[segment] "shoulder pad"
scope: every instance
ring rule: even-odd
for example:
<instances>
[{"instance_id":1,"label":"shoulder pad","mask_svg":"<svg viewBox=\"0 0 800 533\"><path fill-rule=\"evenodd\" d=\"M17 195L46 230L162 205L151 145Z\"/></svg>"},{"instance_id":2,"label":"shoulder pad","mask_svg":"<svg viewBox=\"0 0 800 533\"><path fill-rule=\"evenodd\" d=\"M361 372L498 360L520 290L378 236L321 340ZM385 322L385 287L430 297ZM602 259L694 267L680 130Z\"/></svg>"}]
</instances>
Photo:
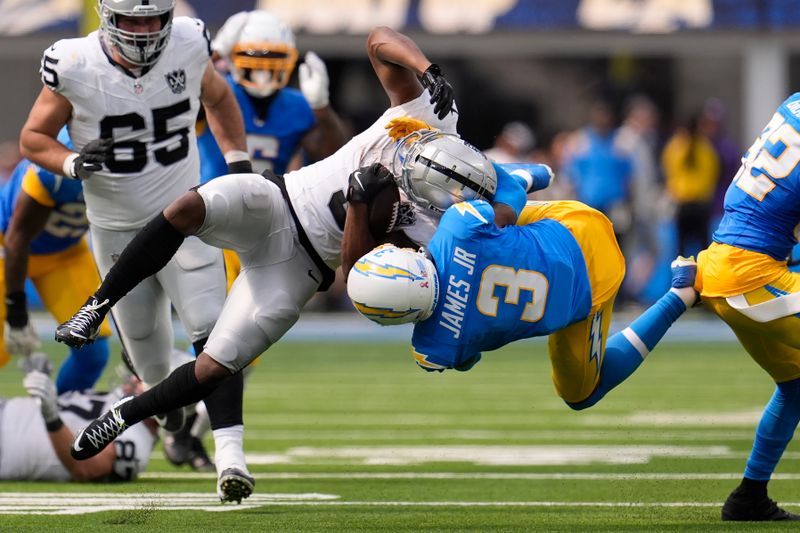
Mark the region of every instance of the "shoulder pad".
<instances>
[{"instance_id":1,"label":"shoulder pad","mask_svg":"<svg viewBox=\"0 0 800 533\"><path fill-rule=\"evenodd\" d=\"M69 72L83 66L86 62L84 52L87 38L65 39L58 41L45 50L42 56L40 70L41 79L44 85L53 90L59 92L63 89L63 81L66 76L69 76Z\"/></svg>"},{"instance_id":2,"label":"shoulder pad","mask_svg":"<svg viewBox=\"0 0 800 533\"><path fill-rule=\"evenodd\" d=\"M188 17L176 17L173 21L172 34L170 38L179 41L181 49L191 47L187 52L190 54L205 54L205 58L211 57L211 39L210 34L205 24L202 20Z\"/></svg>"}]
</instances>

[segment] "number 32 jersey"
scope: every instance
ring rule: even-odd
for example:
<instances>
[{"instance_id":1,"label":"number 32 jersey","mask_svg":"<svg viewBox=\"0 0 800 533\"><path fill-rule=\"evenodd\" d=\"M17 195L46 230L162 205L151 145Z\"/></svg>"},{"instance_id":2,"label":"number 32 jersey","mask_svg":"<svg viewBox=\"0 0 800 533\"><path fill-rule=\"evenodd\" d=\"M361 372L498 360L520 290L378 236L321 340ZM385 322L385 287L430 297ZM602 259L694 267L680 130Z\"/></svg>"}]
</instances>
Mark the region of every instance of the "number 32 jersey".
<instances>
[{"instance_id":1,"label":"number 32 jersey","mask_svg":"<svg viewBox=\"0 0 800 533\"><path fill-rule=\"evenodd\" d=\"M210 56L209 38L204 23L195 19L180 17L174 19L169 43L154 66L137 77L114 64L96 31L85 37L58 41L44 52L41 70L43 84L69 100L73 108L69 126L70 137L78 151L90 141L99 138L114 138L114 155L103 171L96 173L83 183L89 223L110 230L129 230L141 227L181 194L199 182L199 161L194 125L198 110L202 78Z\"/></svg>"},{"instance_id":2,"label":"number 32 jersey","mask_svg":"<svg viewBox=\"0 0 800 533\"><path fill-rule=\"evenodd\" d=\"M573 236L565 226L552 219L543 219L527 225L498 228L494 222L494 212L490 204L484 201L458 203L446 211L429 246L429 251L437 268L439 284L437 305L429 318L415 325L412 341L416 362L425 370L443 370L449 368L468 370L480 359L482 350L493 350L518 339L547 335L587 317L592 307L592 295L586 264L581 249Z\"/></svg>"},{"instance_id":3,"label":"number 32 jersey","mask_svg":"<svg viewBox=\"0 0 800 533\"><path fill-rule=\"evenodd\" d=\"M719 227L713 236L713 241L768 255L778 261L784 261L797 241L795 230L800 220L800 137L800 93L795 93L782 103L759 137L743 156L742 165L725 194L724 215Z\"/></svg>"}]
</instances>

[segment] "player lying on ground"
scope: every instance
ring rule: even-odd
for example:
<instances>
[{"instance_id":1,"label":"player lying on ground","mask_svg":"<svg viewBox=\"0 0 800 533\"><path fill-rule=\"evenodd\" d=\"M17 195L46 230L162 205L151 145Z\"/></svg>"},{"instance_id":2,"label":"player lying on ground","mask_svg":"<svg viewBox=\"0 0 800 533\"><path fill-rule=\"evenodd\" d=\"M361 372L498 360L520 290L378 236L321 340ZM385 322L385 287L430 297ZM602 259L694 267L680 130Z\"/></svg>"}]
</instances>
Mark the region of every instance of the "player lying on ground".
<instances>
[{"instance_id":1,"label":"player lying on ground","mask_svg":"<svg viewBox=\"0 0 800 533\"><path fill-rule=\"evenodd\" d=\"M130 481L147 467L154 446L157 440L155 421L151 420L127 430L114 440L114 444L88 461L78 461L72 458L69 452L75 433L89 421L99 415L122 397L142 392L143 388L139 379L129 375L122 385L107 393L88 390L73 390L58 394L49 374L49 362L43 354L38 353L25 362L28 368L23 383L30 396L0 399L0 480L57 481Z\"/></svg>"},{"instance_id":2,"label":"player lying on ground","mask_svg":"<svg viewBox=\"0 0 800 533\"><path fill-rule=\"evenodd\" d=\"M800 221L798 198L800 181L800 93L795 93L780 106L759 137L742 158L742 165L725 195L724 215L708 249L699 254L697 288L701 294L703 302L730 326L745 349L776 383L776 388L763 413L740 485L729 495L722 509L722 520L749 521L800 520L800 515L787 512L767 496L767 484L800 420L800 274L788 271L787 260L797 239L796 229Z\"/></svg>"},{"instance_id":3,"label":"player lying on ground","mask_svg":"<svg viewBox=\"0 0 800 533\"><path fill-rule=\"evenodd\" d=\"M412 340L414 358L419 366L427 371L469 370L480 360L482 351L497 349L514 340L547 335L554 385L559 396L575 410L591 407L634 372L671 326L698 299L693 286L696 269L695 261L679 258L673 264L672 289L624 330L608 338L614 300L625 273L624 261L609 221L602 213L576 201L529 202L522 212L518 226L497 227L492 208L485 201L460 202L447 210L426 252L386 245L377 248L360 259L348 274L348 292L358 312L382 326L415 322Z\"/></svg>"}]
</instances>

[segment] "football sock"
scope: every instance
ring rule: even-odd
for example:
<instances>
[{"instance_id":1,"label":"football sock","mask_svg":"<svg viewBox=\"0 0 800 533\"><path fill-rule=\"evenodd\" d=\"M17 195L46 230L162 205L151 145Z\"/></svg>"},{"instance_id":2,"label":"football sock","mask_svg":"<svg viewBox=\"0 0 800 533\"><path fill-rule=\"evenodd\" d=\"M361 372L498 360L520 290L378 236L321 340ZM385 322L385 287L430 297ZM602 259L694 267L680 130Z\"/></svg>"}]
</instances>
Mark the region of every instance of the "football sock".
<instances>
[{"instance_id":1,"label":"football sock","mask_svg":"<svg viewBox=\"0 0 800 533\"><path fill-rule=\"evenodd\" d=\"M215 445L215 461L217 472L221 472L230 467L235 466L243 469L247 471L245 458L243 448L243 425L238 425L215 430L214 429L213 434Z\"/></svg>"},{"instance_id":2,"label":"football sock","mask_svg":"<svg viewBox=\"0 0 800 533\"><path fill-rule=\"evenodd\" d=\"M572 408L578 410L591 407L604 397L608 392L628 378L640 365L644 359L662 338L671 325L686 311L686 305L680 296L671 290L649 308L624 330L611 336L607 341L598 384L593 393L586 399L580 402L567 404Z\"/></svg>"},{"instance_id":3,"label":"football sock","mask_svg":"<svg viewBox=\"0 0 800 533\"><path fill-rule=\"evenodd\" d=\"M224 381L211 393L204 400L209 417L212 430L214 430L243 424L243 390L244 382L242 372L239 372Z\"/></svg>"},{"instance_id":4,"label":"football sock","mask_svg":"<svg viewBox=\"0 0 800 533\"><path fill-rule=\"evenodd\" d=\"M200 384L195 375L195 367L196 361L192 361L177 368L161 382L132 400L125 403L120 407L120 413L126 424L130 426L156 414L168 412L199 401L207 396L216 388L217 384L213 383Z\"/></svg>"},{"instance_id":5,"label":"football sock","mask_svg":"<svg viewBox=\"0 0 800 533\"><path fill-rule=\"evenodd\" d=\"M114 305L131 290L143 280L161 270L175 254L186 237L168 222L163 213L159 213L155 218L142 228L125 248L104 279L94 296L100 302L107 299L110 307Z\"/></svg>"},{"instance_id":6,"label":"football sock","mask_svg":"<svg viewBox=\"0 0 800 533\"><path fill-rule=\"evenodd\" d=\"M102 373L109 358L109 347L107 337L98 337L93 344L84 345L81 349L70 348L70 354L60 368L56 380L56 386L58 394L74 390L83 390L93 388Z\"/></svg>"},{"instance_id":7,"label":"football sock","mask_svg":"<svg viewBox=\"0 0 800 533\"><path fill-rule=\"evenodd\" d=\"M744 475L746 479L757 481L767 481L771 476L786 447L791 440L800 419L800 378L791 381L777 384L774 394L767 405L757 428L753 448L747 461Z\"/></svg>"}]
</instances>

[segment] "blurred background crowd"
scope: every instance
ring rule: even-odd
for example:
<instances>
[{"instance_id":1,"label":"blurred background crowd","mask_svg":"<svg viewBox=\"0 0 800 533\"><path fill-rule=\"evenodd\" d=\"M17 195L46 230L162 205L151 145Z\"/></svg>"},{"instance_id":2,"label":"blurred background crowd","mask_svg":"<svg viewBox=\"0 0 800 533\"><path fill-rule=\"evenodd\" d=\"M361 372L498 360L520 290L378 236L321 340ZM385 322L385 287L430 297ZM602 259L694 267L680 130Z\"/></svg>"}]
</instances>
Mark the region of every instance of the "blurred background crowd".
<instances>
[{"instance_id":1,"label":"blurred background crowd","mask_svg":"<svg viewBox=\"0 0 800 533\"><path fill-rule=\"evenodd\" d=\"M385 97L373 76L364 51L365 34L376 25L389 25L411 35L432 60L440 65L457 92L460 134L498 162L537 162L549 164L557 175L553 186L531 197L538 200L575 198L609 215L627 260L627 275L620 301L640 305L654 301L669 285L669 260L677 254L692 255L707 245L720 214L725 190L738 169L742 154L777 105L800 83L800 12L794 0L305 0L298 2L283 0L180 0L176 15L187 14L203 19L213 34L229 15L241 10L268 9L288 23L295 32L300 55L312 49L326 62L330 75L331 104L356 132L385 110ZM95 0L0 0L0 67L5 74L0 94L4 106L0 123L0 179L5 179L19 160L16 136L40 87L38 67L42 51L54 38L75 36L91 25ZM347 310L350 305L339 289L314 301L316 309Z\"/></svg>"}]
</instances>

